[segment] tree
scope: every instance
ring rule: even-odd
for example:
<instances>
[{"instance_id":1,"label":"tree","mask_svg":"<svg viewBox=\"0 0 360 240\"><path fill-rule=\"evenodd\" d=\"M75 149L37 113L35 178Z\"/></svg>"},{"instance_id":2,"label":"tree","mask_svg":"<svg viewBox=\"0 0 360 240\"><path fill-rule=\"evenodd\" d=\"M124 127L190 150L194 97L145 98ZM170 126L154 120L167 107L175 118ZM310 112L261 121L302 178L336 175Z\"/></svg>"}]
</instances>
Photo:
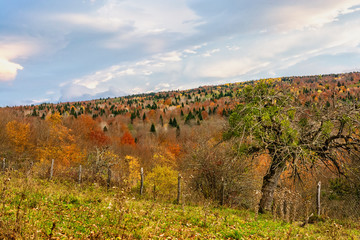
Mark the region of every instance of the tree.
<instances>
[{"instance_id":1,"label":"tree","mask_svg":"<svg viewBox=\"0 0 360 240\"><path fill-rule=\"evenodd\" d=\"M142 119L144 122L146 119L146 115L144 111Z\"/></svg>"},{"instance_id":2,"label":"tree","mask_svg":"<svg viewBox=\"0 0 360 240\"><path fill-rule=\"evenodd\" d=\"M130 132L126 131L122 137L121 138L121 144L124 145L128 145L135 146L135 140L131 134Z\"/></svg>"},{"instance_id":3,"label":"tree","mask_svg":"<svg viewBox=\"0 0 360 240\"><path fill-rule=\"evenodd\" d=\"M16 152L21 153L23 152L31 146L30 141L30 136L31 132L30 131L30 127L29 123L22 123L15 120L12 121L7 123L6 126L6 132L9 139L16 151Z\"/></svg>"},{"instance_id":4,"label":"tree","mask_svg":"<svg viewBox=\"0 0 360 240\"><path fill-rule=\"evenodd\" d=\"M72 134L72 130L63 125L61 116L58 112L49 117L46 121L48 125L48 137L39 143L37 150L39 160L44 163L45 162L49 163L53 158L58 162L57 167L62 168L68 167L70 164L77 163L81 162L84 158L84 154L76 143L74 135Z\"/></svg>"},{"instance_id":5,"label":"tree","mask_svg":"<svg viewBox=\"0 0 360 240\"><path fill-rule=\"evenodd\" d=\"M154 192L155 190L154 195L157 195L159 198L168 200L175 199L176 194L177 190L176 186L177 182L178 172L167 166L156 166L148 175L146 179L146 183L149 185L148 188L151 192L151 188Z\"/></svg>"},{"instance_id":6,"label":"tree","mask_svg":"<svg viewBox=\"0 0 360 240\"><path fill-rule=\"evenodd\" d=\"M150 130L150 132L155 133L156 131L154 123L152 123Z\"/></svg>"},{"instance_id":7,"label":"tree","mask_svg":"<svg viewBox=\"0 0 360 240\"><path fill-rule=\"evenodd\" d=\"M140 165L138 159L135 157L127 155L126 157L125 155L125 160L128 164L128 183L130 186L131 187L135 186L140 179Z\"/></svg>"},{"instance_id":8,"label":"tree","mask_svg":"<svg viewBox=\"0 0 360 240\"><path fill-rule=\"evenodd\" d=\"M236 136L239 153L246 154L267 153L271 160L267 173L263 178L262 189L262 195L259 205L259 211L263 213L270 210L272 204L274 192L281 174L288 167L292 169L293 176L300 178L301 174L300 168L311 169L321 162L331 170L341 173L344 165L343 159L344 154L359 154L360 137L359 124L359 112L358 103L339 101L331 108L315 103L303 106L297 101L296 97L287 92L285 88L281 91L276 88L276 83L269 81L261 81L252 85L247 86L238 92L239 104L229 118L229 128L224 135L225 140Z\"/></svg>"}]
</instances>

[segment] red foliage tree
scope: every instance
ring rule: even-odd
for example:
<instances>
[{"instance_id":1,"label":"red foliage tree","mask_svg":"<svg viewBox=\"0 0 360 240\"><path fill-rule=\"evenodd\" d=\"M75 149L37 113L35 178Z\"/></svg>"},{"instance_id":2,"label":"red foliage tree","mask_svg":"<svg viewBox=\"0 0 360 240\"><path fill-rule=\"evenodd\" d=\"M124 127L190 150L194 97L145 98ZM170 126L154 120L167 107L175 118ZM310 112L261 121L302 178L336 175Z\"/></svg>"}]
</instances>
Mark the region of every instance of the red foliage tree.
<instances>
[{"instance_id":1,"label":"red foliage tree","mask_svg":"<svg viewBox=\"0 0 360 240\"><path fill-rule=\"evenodd\" d=\"M135 146L135 140L132 136L130 132L126 131L122 137L120 142L121 142L122 145L128 145Z\"/></svg>"},{"instance_id":2,"label":"red foliage tree","mask_svg":"<svg viewBox=\"0 0 360 240\"><path fill-rule=\"evenodd\" d=\"M104 132L98 129L94 129L90 131L89 136L90 140L96 144L96 145L100 146L104 146L109 144L110 142L110 138L104 134Z\"/></svg>"}]
</instances>

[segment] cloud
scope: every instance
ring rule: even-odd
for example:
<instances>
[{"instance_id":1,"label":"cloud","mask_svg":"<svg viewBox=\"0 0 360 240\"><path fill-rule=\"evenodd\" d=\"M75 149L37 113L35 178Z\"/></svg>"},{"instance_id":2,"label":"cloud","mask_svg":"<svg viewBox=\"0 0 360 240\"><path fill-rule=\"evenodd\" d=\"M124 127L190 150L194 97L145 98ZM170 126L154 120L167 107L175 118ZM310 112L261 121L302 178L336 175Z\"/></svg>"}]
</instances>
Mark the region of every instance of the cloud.
<instances>
[{"instance_id":1,"label":"cloud","mask_svg":"<svg viewBox=\"0 0 360 240\"><path fill-rule=\"evenodd\" d=\"M21 65L11 62L5 59L1 59L0 57L0 81L11 81L15 79L17 74L18 69L19 70L22 70L23 68Z\"/></svg>"},{"instance_id":2,"label":"cloud","mask_svg":"<svg viewBox=\"0 0 360 240\"><path fill-rule=\"evenodd\" d=\"M210 50L207 51L203 54L201 55L204 57L209 57L213 55L215 53L220 51L220 49L218 48Z\"/></svg>"},{"instance_id":3,"label":"cloud","mask_svg":"<svg viewBox=\"0 0 360 240\"><path fill-rule=\"evenodd\" d=\"M161 61L166 62L177 62L182 60L181 55L182 57L182 53L177 51L174 51L166 53L156 55L154 58Z\"/></svg>"},{"instance_id":4,"label":"cloud","mask_svg":"<svg viewBox=\"0 0 360 240\"><path fill-rule=\"evenodd\" d=\"M257 61L249 58L236 58L234 59L229 59L217 60L213 62L201 63L203 64L192 66L188 75L194 75L200 78L231 78L243 75L248 73L256 69L266 67L270 63L266 62Z\"/></svg>"},{"instance_id":5,"label":"cloud","mask_svg":"<svg viewBox=\"0 0 360 240\"><path fill-rule=\"evenodd\" d=\"M16 33L8 37L0 37L0 81L12 81L17 77L32 83L32 87L44 92L43 96L31 97L34 92L21 85L26 81L14 81L14 85L13 89L20 89L27 99L48 98L55 101L58 96L63 100L89 99L108 94L114 96L126 93L132 93L189 88L207 84L254 79L280 73L285 74L291 70L297 73L304 73L318 71L333 72L333 69L353 69L360 54L360 4L359 0L308 0L298 1L278 0L270 4L265 0L253 1L226 0L222 1L192 0L157 0L151 1L145 0L59 1L55 1L50 4L23 5L21 16L14 12L13 18L0 17L5 27L0 30L1 36ZM345 56L353 56L351 61L345 61ZM1 95L0 101L7 101L5 95ZM54 90L52 94L45 93L49 89ZM328 57L332 59L331 63L326 64Z\"/></svg>"},{"instance_id":6,"label":"cloud","mask_svg":"<svg viewBox=\"0 0 360 240\"><path fill-rule=\"evenodd\" d=\"M267 0L252 1L248 0L241 1L235 0L225 0L221 2L203 0L189 1L196 14L202 18L206 23L197 27L199 34L198 38L207 39L208 42L221 40L225 37L232 37L239 34L246 38L250 35L261 33L263 34L270 33L276 33L281 34L296 30L318 29L328 24L339 21L344 16L359 11L360 4L359 0L349 0L345 1L331 0L308 0L298 1L278 0L270 4Z\"/></svg>"},{"instance_id":7,"label":"cloud","mask_svg":"<svg viewBox=\"0 0 360 240\"><path fill-rule=\"evenodd\" d=\"M30 104L38 104L45 103L50 101L50 99L46 98L42 99L35 99L30 101Z\"/></svg>"},{"instance_id":8,"label":"cloud","mask_svg":"<svg viewBox=\"0 0 360 240\"><path fill-rule=\"evenodd\" d=\"M193 87L204 84L214 84L222 82L245 79L252 79L262 76L275 75L275 73L292 67L314 57L330 54L336 55L345 52L360 53L360 19L347 22L346 28L338 24L334 24L318 29L297 30L284 34L270 33L254 35L244 39L242 35L223 40L201 45L188 46L185 48L153 55L147 58L110 67L71 81L72 84L87 87L87 89L78 88L77 92L89 92L89 89L94 89L93 95L99 92L105 92L109 85L122 86L123 92L133 93L168 90L189 87Z\"/></svg>"},{"instance_id":9,"label":"cloud","mask_svg":"<svg viewBox=\"0 0 360 240\"><path fill-rule=\"evenodd\" d=\"M70 84L65 87L61 89L61 96L59 100L61 102L81 101L101 98L114 97L118 97L127 95L130 93L127 93L118 88L111 86L104 90L100 91L99 91L95 89L91 89L84 86L74 84Z\"/></svg>"},{"instance_id":10,"label":"cloud","mask_svg":"<svg viewBox=\"0 0 360 240\"><path fill-rule=\"evenodd\" d=\"M11 36L5 37L0 37L0 81L11 81L15 79L19 70L23 70L24 67L15 61L26 59L38 53L40 49L40 44L37 39L29 38L24 38L16 36L17 37Z\"/></svg>"},{"instance_id":11,"label":"cloud","mask_svg":"<svg viewBox=\"0 0 360 240\"><path fill-rule=\"evenodd\" d=\"M278 5L266 12L262 20L267 23L275 29L281 31L287 31L296 29L301 30L308 28L319 28L329 23L338 21L340 16L360 10L359 8L352 8L360 4L358 0L339 1L337 0L313 0L309 1L303 1L299 2L287 1L284 4Z\"/></svg>"},{"instance_id":12,"label":"cloud","mask_svg":"<svg viewBox=\"0 0 360 240\"><path fill-rule=\"evenodd\" d=\"M193 34L196 30L196 26L201 25L200 19L193 10L189 8L184 0L176 0L172 1L162 0L155 0L150 2L146 0L139 0L135 1L127 0L120 1L114 0L106 0L101 6L94 10L86 13L80 12L75 12L59 13L47 16L45 17L63 26L70 31L92 31L115 34L104 42L104 47L115 48L124 48L129 44L123 42L133 42L135 38L138 41L147 36L152 36L161 35L165 33L170 33ZM154 42L152 44L161 44Z\"/></svg>"},{"instance_id":13,"label":"cloud","mask_svg":"<svg viewBox=\"0 0 360 240\"><path fill-rule=\"evenodd\" d=\"M134 75L135 74L134 69L130 68L122 70L119 70L120 66L113 66L109 68L101 71L95 72L94 74L90 74L86 76L72 81L73 84L86 87L89 89L93 89L97 88L100 83L105 83L109 81L114 78L118 78L124 76Z\"/></svg>"},{"instance_id":14,"label":"cloud","mask_svg":"<svg viewBox=\"0 0 360 240\"><path fill-rule=\"evenodd\" d=\"M109 93L114 96L124 95L124 93L133 94L141 92L158 91L167 89L168 90L175 86L171 81L176 81L183 65L183 51L173 51L160 54L154 54L148 58L126 64L115 65L75 79L60 84L61 89L61 100L65 100L81 98L92 97ZM118 86L113 89L120 89L118 94L113 93L108 89L112 89L110 86ZM201 48L196 46L196 50ZM154 83L155 78L158 82ZM147 81L147 85L143 83Z\"/></svg>"}]
</instances>

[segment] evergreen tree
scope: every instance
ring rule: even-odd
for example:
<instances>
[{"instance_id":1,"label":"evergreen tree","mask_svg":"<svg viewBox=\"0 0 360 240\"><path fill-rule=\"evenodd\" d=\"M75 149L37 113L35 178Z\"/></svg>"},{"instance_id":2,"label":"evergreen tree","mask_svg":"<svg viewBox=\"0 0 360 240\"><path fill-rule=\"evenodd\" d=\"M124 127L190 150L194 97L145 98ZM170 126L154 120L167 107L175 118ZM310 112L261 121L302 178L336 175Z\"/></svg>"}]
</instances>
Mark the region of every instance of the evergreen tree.
<instances>
[{"instance_id":1,"label":"evergreen tree","mask_svg":"<svg viewBox=\"0 0 360 240\"><path fill-rule=\"evenodd\" d=\"M156 131L154 123L152 123L150 130L150 132L155 133L156 133Z\"/></svg>"},{"instance_id":2,"label":"evergreen tree","mask_svg":"<svg viewBox=\"0 0 360 240\"><path fill-rule=\"evenodd\" d=\"M142 118L143 122L144 121L146 120L146 116L145 111Z\"/></svg>"},{"instance_id":3,"label":"evergreen tree","mask_svg":"<svg viewBox=\"0 0 360 240\"><path fill-rule=\"evenodd\" d=\"M136 116L140 119L140 113L138 109L136 112Z\"/></svg>"},{"instance_id":4,"label":"evergreen tree","mask_svg":"<svg viewBox=\"0 0 360 240\"><path fill-rule=\"evenodd\" d=\"M131 113L131 118L130 116L131 120L131 124L133 124L133 120L136 118L136 114L134 113L135 112Z\"/></svg>"}]
</instances>

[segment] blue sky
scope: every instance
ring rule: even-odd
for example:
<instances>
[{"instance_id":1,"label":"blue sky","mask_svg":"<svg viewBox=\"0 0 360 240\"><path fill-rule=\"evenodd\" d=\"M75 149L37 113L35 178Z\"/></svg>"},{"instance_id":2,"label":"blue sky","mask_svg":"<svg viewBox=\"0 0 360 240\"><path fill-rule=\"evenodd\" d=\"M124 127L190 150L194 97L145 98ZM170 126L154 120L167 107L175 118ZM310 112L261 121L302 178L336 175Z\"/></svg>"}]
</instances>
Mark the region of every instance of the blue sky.
<instances>
[{"instance_id":1,"label":"blue sky","mask_svg":"<svg viewBox=\"0 0 360 240\"><path fill-rule=\"evenodd\" d=\"M271 77L360 71L360 0L279 0L275 1L229 0L215 1L201 0L73 0L0 0L0 106L34 104L45 102L72 101L164 90L185 89L201 86Z\"/></svg>"}]
</instances>

